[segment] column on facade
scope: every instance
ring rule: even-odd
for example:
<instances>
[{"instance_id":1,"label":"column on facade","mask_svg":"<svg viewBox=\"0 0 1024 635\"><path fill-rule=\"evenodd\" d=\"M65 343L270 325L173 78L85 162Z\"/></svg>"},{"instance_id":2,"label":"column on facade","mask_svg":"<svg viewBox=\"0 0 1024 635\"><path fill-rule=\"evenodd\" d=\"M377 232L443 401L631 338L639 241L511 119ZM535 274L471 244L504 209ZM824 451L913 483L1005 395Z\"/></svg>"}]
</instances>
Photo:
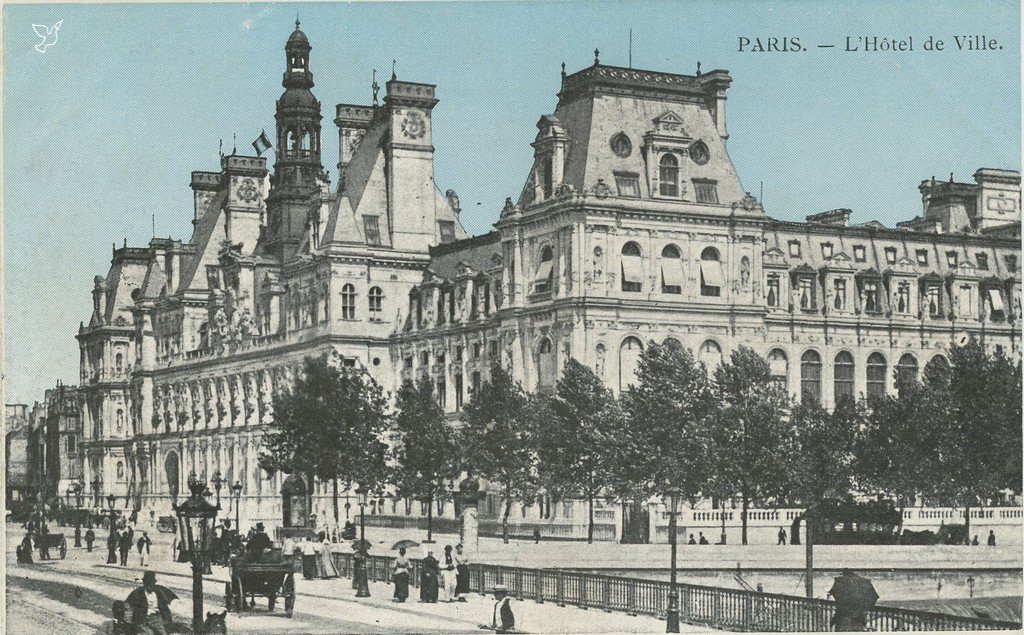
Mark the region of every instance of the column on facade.
<instances>
[{"instance_id":1,"label":"column on facade","mask_svg":"<svg viewBox=\"0 0 1024 635\"><path fill-rule=\"evenodd\" d=\"M233 398L234 414L232 421L232 426L241 426L245 425L246 411L243 380L241 374L235 374L230 377L231 385L233 389Z\"/></svg>"},{"instance_id":2,"label":"column on facade","mask_svg":"<svg viewBox=\"0 0 1024 635\"><path fill-rule=\"evenodd\" d=\"M514 236L514 263L513 270L514 284L511 292L514 298L513 302L514 306L521 306L524 302L527 289L527 283L524 279L523 274L524 270L522 238L520 232L517 227Z\"/></svg>"}]
</instances>

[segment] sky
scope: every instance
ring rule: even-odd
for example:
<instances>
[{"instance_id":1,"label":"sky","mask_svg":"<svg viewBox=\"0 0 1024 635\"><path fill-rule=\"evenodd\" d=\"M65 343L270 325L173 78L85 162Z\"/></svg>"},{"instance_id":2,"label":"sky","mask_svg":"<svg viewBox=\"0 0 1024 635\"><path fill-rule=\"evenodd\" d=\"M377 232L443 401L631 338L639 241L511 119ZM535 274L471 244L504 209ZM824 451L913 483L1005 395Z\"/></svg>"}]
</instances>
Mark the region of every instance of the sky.
<instances>
[{"instance_id":1,"label":"sky","mask_svg":"<svg viewBox=\"0 0 1024 635\"><path fill-rule=\"evenodd\" d=\"M773 3L723 2L447 2L443 3L8 5L3 6L3 145L4 333L6 403L32 403L58 381L78 383L77 328L90 317L92 278L108 272L111 243L145 246L153 235L189 239L192 213L190 171L217 170L219 141L244 153L264 128L273 140L275 101L282 91L283 47L298 14L312 45L311 68L323 110L323 162L336 186L337 138L332 122L335 103L370 103L372 69L385 81L394 62L399 79L437 84L438 105L434 110L435 180L441 190L456 189L462 202L462 221L471 235L488 231L507 196L517 197L530 167L537 119L555 109L562 61L570 73L590 65L597 47L602 64L628 66L631 28L633 67L679 73L726 68L734 79L727 100L728 149L745 189L758 196L763 181L765 210L773 217L794 220L839 206L853 209L853 223L876 219L889 226L922 212L917 184L932 176L968 181L979 166L1021 169L1020 6L1018 2L778 2ZM846 37L913 38L914 52L845 52ZM751 47L770 38L797 37L806 52L753 52ZM998 41L995 51L958 51L953 38L972 34ZM32 25L61 21L56 43L40 54ZM921 50L929 35L947 43L943 52ZM741 53L740 37L752 41Z\"/></svg>"}]
</instances>

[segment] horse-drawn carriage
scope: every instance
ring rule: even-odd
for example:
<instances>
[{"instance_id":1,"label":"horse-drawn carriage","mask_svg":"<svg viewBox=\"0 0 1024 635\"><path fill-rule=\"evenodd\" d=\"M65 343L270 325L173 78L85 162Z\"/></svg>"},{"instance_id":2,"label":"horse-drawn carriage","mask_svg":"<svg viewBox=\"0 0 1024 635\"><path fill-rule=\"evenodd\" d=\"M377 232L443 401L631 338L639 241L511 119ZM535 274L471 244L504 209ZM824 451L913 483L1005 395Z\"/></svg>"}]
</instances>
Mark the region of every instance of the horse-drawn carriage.
<instances>
[{"instance_id":1,"label":"horse-drawn carriage","mask_svg":"<svg viewBox=\"0 0 1024 635\"><path fill-rule=\"evenodd\" d=\"M231 581L225 584L225 608L230 611L241 612L255 609L255 596L267 597L268 601L268 611L273 612L278 598L284 598L285 617L292 617L295 601L295 590L294 569L292 559L281 554L266 553L258 557L251 554L244 554L231 557L229 565Z\"/></svg>"},{"instance_id":2,"label":"horse-drawn carriage","mask_svg":"<svg viewBox=\"0 0 1024 635\"><path fill-rule=\"evenodd\" d=\"M45 559L42 554L46 553L49 557L49 549L58 549L61 560L66 557L67 547L67 542L65 536L61 534L48 533L50 534L37 534L35 538L35 547L40 551L40 559Z\"/></svg>"},{"instance_id":3,"label":"horse-drawn carriage","mask_svg":"<svg viewBox=\"0 0 1024 635\"><path fill-rule=\"evenodd\" d=\"M176 528L176 520L174 516L160 516L156 525L157 530L161 533L174 533Z\"/></svg>"}]
</instances>

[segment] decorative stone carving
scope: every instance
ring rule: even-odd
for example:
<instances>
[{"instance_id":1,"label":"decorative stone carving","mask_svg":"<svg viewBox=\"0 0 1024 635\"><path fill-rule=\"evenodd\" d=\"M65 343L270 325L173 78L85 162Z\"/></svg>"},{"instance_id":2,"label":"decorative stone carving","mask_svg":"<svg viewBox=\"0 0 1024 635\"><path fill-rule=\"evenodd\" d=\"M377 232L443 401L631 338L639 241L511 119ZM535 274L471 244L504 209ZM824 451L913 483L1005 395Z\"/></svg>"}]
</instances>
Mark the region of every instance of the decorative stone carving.
<instances>
[{"instance_id":1,"label":"decorative stone carving","mask_svg":"<svg viewBox=\"0 0 1024 635\"><path fill-rule=\"evenodd\" d=\"M609 186L605 183L603 178L599 178L597 183L593 186L591 190L596 197L600 199L603 199L611 196L613 192Z\"/></svg>"}]
</instances>

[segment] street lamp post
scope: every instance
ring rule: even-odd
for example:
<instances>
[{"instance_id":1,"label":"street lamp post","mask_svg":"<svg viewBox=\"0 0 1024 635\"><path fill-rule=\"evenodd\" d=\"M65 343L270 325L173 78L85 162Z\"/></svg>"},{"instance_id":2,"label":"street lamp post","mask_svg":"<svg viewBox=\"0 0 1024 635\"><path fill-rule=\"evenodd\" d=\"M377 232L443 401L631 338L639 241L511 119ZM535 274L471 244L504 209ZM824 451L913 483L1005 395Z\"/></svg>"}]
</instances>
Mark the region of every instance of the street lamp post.
<instances>
[{"instance_id":1,"label":"street lamp post","mask_svg":"<svg viewBox=\"0 0 1024 635\"><path fill-rule=\"evenodd\" d=\"M212 523L219 510L219 506L212 505L205 499L206 485L200 481L193 480L188 483L192 496L180 505L174 505L174 510L178 518L179 534L190 554L192 566L193 594L193 610L192 627L194 633L204 633L203 598L203 565L207 562L212 540Z\"/></svg>"},{"instance_id":2,"label":"street lamp post","mask_svg":"<svg viewBox=\"0 0 1024 635\"><path fill-rule=\"evenodd\" d=\"M107 564L116 564L117 560L116 549L117 549L116 526L116 515L114 510L115 498L113 494L109 494L106 499L109 509L109 523L108 546L108 553Z\"/></svg>"},{"instance_id":3,"label":"street lamp post","mask_svg":"<svg viewBox=\"0 0 1024 635\"><path fill-rule=\"evenodd\" d=\"M231 487L234 500L235 514L235 530L240 532L240 515L239 510L240 498L243 487L239 480Z\"/></svg>"},{"instance_id":4,"label":"street lamp post","mask_svg":"<svg viewBox=\"0 0 1024 635\"><path fill-rule=\"evenodd\" d=\"M677 586L677 522L676 518L679 510L681 491L676 487L668 487L665 492L666 501L669 508L669 538L671 553L670 586L668 600L666 628L666 633L679 633L679 600Z\"/></svg>"},{"instance_id":5,"label":"street lamp post","mask_svg":"<svg viewBox=\"0 0 1024 635\"><path fill-rule=\"evenodd\" d=\"M370 597L370 593L368 587L367 572L366 568L368 555L366 550L365 535L365 507L367 503L367 492L361 484L356 488L357 502L360 508L360 537L359 546L355 555L355 570L354 570L357 592L355 597Z\"/></svg>"},{"instance_id":6,"label":"street lamp post","mask_svg":"<svg viewBox=\"0 0 1024 635\"><path fill-rule=\"evenodd\" d=\"M212 484L213 483L216 494L216 505L219 509L220 505L220 492L222 485L227 481L221 476L221 472L217 469L211 479Z\"/></svg>"}]
</instances>

